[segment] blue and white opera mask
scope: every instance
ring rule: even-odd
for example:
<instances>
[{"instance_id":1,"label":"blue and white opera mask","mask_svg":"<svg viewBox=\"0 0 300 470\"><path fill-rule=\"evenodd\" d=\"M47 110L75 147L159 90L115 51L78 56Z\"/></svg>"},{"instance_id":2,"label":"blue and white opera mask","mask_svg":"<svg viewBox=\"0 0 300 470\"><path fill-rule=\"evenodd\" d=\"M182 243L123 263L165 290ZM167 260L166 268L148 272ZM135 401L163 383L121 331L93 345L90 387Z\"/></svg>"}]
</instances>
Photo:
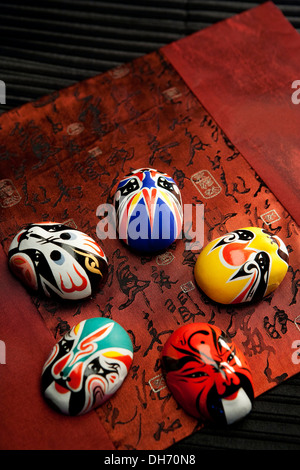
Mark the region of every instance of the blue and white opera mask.
<instances>
[{"instance_id":1,"label":"blue and white opera mask","mask_svg":"<svg viewBox=\"0 0 300 470\"><path fill-rule=\"evenodd\" d=\"M182 228L183 216L181 196L179 188L171 177L154 169L147 168L143 168L134 171L125 177L120 181L115 194L114 201L116 212L116 218L119 237L132 248L138 251L147 253L156 252L165 249L179 237Z\"/></svg>"}]
</instances>

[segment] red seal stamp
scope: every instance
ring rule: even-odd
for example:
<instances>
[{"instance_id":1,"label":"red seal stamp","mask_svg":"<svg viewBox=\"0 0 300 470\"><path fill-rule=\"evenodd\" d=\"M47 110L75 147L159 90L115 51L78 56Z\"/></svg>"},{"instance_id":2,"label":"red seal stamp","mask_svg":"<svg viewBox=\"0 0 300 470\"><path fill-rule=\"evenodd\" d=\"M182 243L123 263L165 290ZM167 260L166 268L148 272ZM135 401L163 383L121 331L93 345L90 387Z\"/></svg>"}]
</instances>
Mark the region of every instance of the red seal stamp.
<instances>
[{"instance_id":1,"label":"red seal stamp","mask_svg":"<svg viewBox=\"0 0 300 470\"><path fill-rule=\"evenodd\" d=\"M216 196L221 192L222 188L208 170L202 170L192 175L191 180L197 189L199 191L203 198L207 199L212 198Z\"/></svg>"},{"instance_id":2,"label":"red seal stamp","mask_svg":"<svg viewBox=\"0 0 300 470\"><path fill-rule=\"evenodd\" d=\"M21 199L21 197L18 191L11 180L7 179L4 179L0 181L0 203L1 207L6 208L10 207L19 203Z\"/></svg>"}]
</instances>

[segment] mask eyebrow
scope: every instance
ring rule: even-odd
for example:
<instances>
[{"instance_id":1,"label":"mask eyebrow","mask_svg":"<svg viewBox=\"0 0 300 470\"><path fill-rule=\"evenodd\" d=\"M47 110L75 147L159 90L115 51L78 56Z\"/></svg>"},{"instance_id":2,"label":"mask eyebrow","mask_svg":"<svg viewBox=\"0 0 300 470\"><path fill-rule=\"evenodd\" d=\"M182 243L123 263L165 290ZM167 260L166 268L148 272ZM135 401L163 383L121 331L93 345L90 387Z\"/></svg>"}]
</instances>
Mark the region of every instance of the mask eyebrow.
<instances>
[{"instance_id":1,"label":"mask eyebrow","mask_svg":"<svg viewBox=\"0 0 300 470\"><path fill-rule=\"evenodd\" d=\"M30 238L36 238L40 243L41 244L45 244L57 241L59 241L59 238L56 236L52 236L54 235L47 237L47 238L42 235L41 235L34 233L29 232L27 236L25 237L28 239L30 235Z\"/></svg>"},{"instance_id":2,"label":"mask eyebrow","mask_svg":"<svg viewBox=\"0 0 300 470\"><path fill-rule=\"evenodd\" d=\"M191 367L189 367L185 369L184 372L188 372L193 371L195 370Z\"/></svg>"},{"instance_id":3,"label":"mask eyebrow","mask_svg":"<svg viewBox=\"0 0 300 470\"><path fill-rule=\"evenodd\" d=\"M196 358L198 357L199 353L198 351L198 356L195 352L184 349L174 346L173 347L174 349L186 356L190 356ZM192 360L191 358L190 360Z\"/></svg>"},{"instance_id":4,"label":"mask eyebrow","mask_svg":"<svg viewBox=\"0 0 300 470\"><path fill-rule=\"evenodd\" d=\"M200 363L199 358L186 356L179 359L175 359L171 357L168 356L164 356L166 357L163 357L163 365L164 367L168 372L173 371L177 371L181 369L187 364L194 362L198 364ZM192 367L191 369L188 370L192 370Z\"/></svg>"}]
</instances>

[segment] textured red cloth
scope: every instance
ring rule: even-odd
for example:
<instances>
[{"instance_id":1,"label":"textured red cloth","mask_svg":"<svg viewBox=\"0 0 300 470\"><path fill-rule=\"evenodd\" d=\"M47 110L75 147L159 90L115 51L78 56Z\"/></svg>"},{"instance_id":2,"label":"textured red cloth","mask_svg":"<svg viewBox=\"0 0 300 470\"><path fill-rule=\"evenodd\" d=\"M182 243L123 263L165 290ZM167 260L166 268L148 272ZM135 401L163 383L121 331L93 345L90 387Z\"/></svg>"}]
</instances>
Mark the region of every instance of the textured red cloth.
<instances>
[{"instance_id":1,"label":"textured red cloth","mask_svg":"<svg viewBox=\"0 0 300 470\"><path fill-rule=\"evenodd\" d=\"M292 96L297 90L291 86L295 80L300 80L300 36L279 10L272 2L268 2L169 45L163 48L164 53L203 105L258 174L263 176L264 182L282 203L299 225L300 221L300 207L299 203L300 185L300 104L293 104Z\"/></svg>"},{"instance_id":2,"label":"textured red cloth","mask_svg":"<svg viewBox=\"0 0 300 470\"><path fill-rule=\"evenodd\" d=\"M41 368L53 345L53 337L46 326L38 311L27 294L16 279L12 277L8 269L6 256L1 247L0 257L0 336L6 347L6 364L0 364L0 449L5 450L34 449L32 450L95 449L115 450L111 440L95 415L85 416L80 417L75 421L60 415L44 405L40 389Z\"/></svg>"},{"instance_id":3,"label":"textured red cloth","mask_svg":"<svg viewBox=\"0 0 300 470\"><path fill-rule=\"evenodd\" d=\"M111 202L118 179L132 169L149 166L168 172L180 187L184 204L205 204L204 243L231 230L251 225L265 227L282 238L288 246L291 255L289 271L280 287L270 296L256 305L222 306L212 303L196 288L193 273L197 252L185 249L185 239L178 240L161 256L138 256L117 240L100 240L109 262L109 277L102 290L90 299L72 305L29 295L10 275L1 257L2 308L0 312L0 338L6 342L8 364L0 365L1 387L0 416L5 426L0 427L1 448L73 448L162 449L190 434L201 425L178 407L165 385L161 375L160 354L164 343L174 329L189 322L204 321L213 323L225 330L244 352L252 368L256 396L298 372L300 366L292 362L292 342L298 338L299 233L294 220L265 184L262 175L257 174L180 77L162 52L155 52L133 62L7 113L0 118L1 159L0 164L0 226L3 250L6 254L12 238L24 223L48 220L68 223L97 239L97 207L102 203ZM134 346L134 361L130 372L122 387L111 400L98 409L79 419L53 414L39 394L39 380L42 366L52 346L68 329L81 320L98 315L113 318L128 331Z\"/></svg>"}]
</instances>

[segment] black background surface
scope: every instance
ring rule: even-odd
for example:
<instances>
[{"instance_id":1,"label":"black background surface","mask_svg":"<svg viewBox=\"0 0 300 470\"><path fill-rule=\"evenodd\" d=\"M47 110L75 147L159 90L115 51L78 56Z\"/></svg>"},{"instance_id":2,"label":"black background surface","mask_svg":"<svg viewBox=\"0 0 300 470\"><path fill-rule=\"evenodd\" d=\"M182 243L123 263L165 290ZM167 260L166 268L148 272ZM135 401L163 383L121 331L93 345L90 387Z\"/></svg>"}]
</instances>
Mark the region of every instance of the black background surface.
<instances>
[{"instance_id":1,"label":"black background surface","mask_svg":"<svg viewBox=\"0 0 300 470\"><path fill-rule=\"evenodd\" d=\"M0 79L6 83L6 104L0 105L0 113L4 112L127 62L135 58L156 50L160 47L262 3L262 1L189 0L160 0L102 1L78 0L12 1L0 1L1 34L0 47ZM300 375L298 374L256 399L253 410L246 419L226 429L208 427L176 444L169 451L192 454L202 449L217 450L300 450ZM273 1L294 27L300 32L300 1Z\"/></svg>"}]
</instances>

